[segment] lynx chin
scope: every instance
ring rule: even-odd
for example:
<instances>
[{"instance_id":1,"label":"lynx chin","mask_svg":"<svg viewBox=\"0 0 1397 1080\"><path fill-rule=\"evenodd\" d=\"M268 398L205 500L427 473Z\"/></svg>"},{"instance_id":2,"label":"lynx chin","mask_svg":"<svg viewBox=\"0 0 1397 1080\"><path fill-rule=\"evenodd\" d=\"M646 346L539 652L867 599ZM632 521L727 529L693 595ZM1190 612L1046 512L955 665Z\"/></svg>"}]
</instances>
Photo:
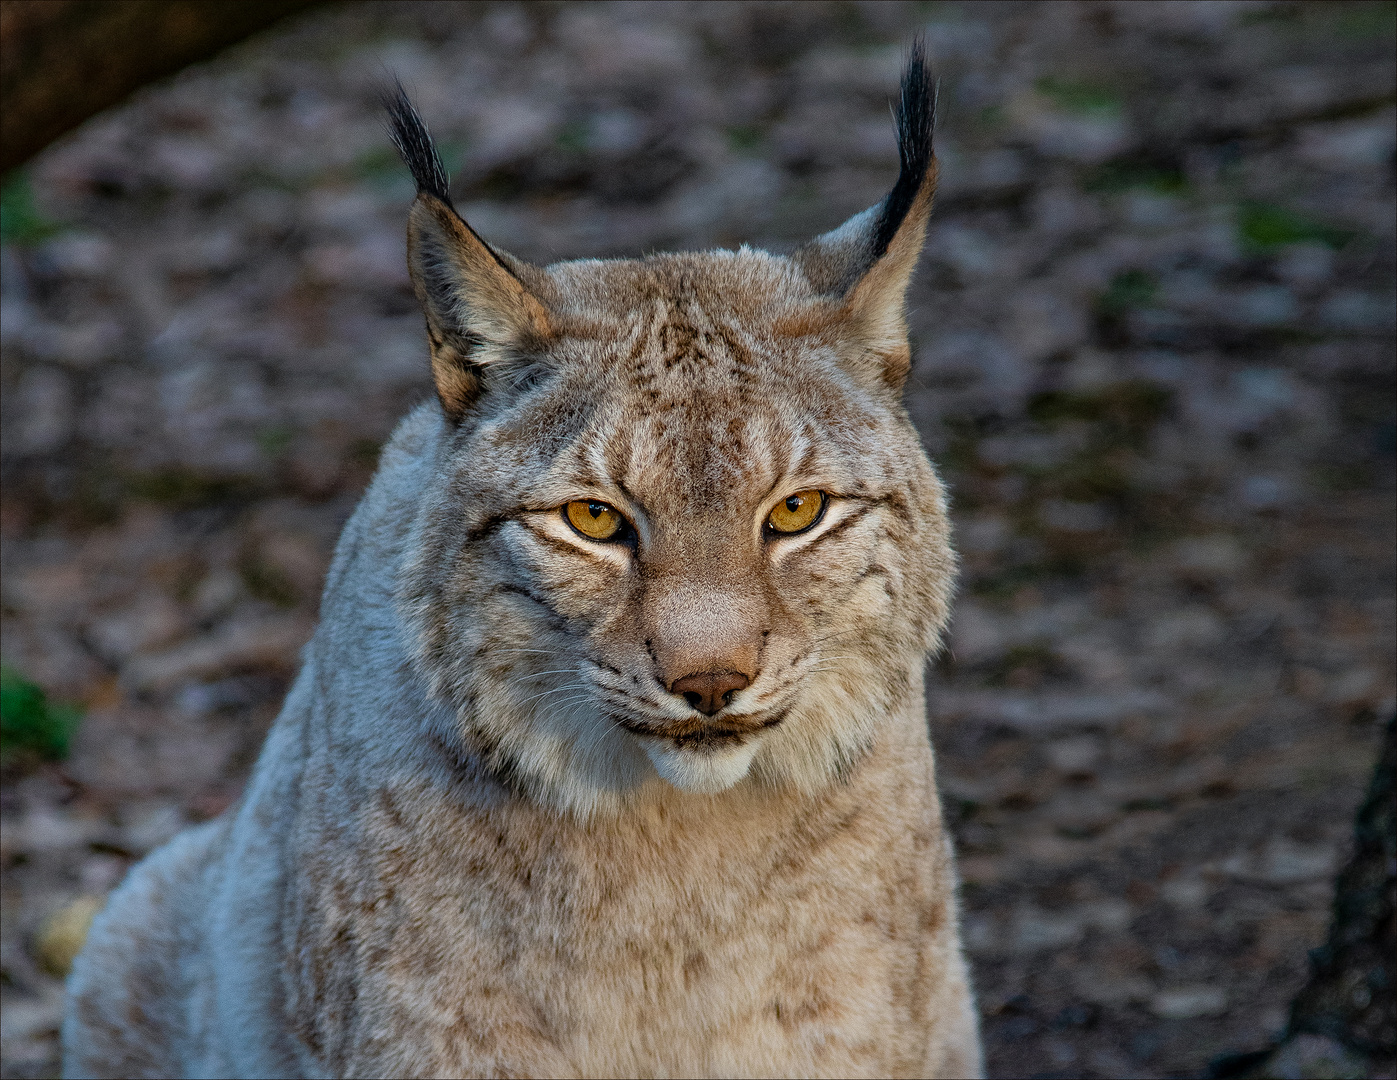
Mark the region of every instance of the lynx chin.
<instances>
[{"instance_id":1,"label":"lynx chin","mask_svg":"<svg viewBox=\"0 0 1397 1080\"><path fill-rule=\"evenodd\" d=\"M902 170L885 200L785 257L751 249L532 266L490 245L456 213L429 131L400 87L388 100L393 139L418 184L407 227L408 264L425 319L436 397L403 419L336 549L316 634L241 801L219 819L185 832L135 867L98 917L71 976L64 1063L67 1077L236 1077L979 1076L982 1058L957 923L954 862L938 808L922 670L945 625L955 572L943 491L900 401L910 362L903 298L926 232L935 184L932 83L920 44L913 45L894 115Z\"/></svg>"}]
</instances>

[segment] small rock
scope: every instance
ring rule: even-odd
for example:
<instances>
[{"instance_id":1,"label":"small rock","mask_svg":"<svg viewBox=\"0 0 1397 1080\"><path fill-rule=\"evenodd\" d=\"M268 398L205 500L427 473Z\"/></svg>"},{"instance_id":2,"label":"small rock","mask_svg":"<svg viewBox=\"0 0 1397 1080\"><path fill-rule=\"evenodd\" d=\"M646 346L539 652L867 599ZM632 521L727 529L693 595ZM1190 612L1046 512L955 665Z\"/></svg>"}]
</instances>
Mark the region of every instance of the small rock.
<instances>
[{"instance_id":1,"label":"small rock","mask_svg":"<svg viewBox=\"0 0 1397 1080\"><path fill-rule=\"evenodd\" d=\"M230 569L221 569L211 574L200 582L193 595L192 604L195 614L202 619L212 618L222 614L232 607L244 594L242 580L236 572Z\"/></svg>"},{"instance_id":2,"label":"small rock","mask_svg":"<svg viewBox=\"0 0 1397 1080\"><path fill-rule=\"evenodd\" d=\"M95 916L105 904L105 898L86 894L72 901L48 917L41 926L35 938L34 949L36 958L45 970L58 977L66 976L83 944Z\"/></svg>"},{"instance_id":3,"label":"small rock","mask_svg":"<svg viewBox=\"0 0 1397 1080\"><path fill-rule=\"evenodd\" d=\"M1179 541L1174 548L1174 565L1188 576L1204 578L1224 578L1237 573L1246 567L1247 559L1246 552L1236 540L1224 534L1192 537Z\"/></svg>"},{"instance_id":4,"label":"small rock","mask_svg":"<svg viewBox=\"0 0 1397 1080\"><path fill-rule=\"evenodd\" d=\"M951 652L958 664L973 665L987 662L1001 656L1005 648L1005 637L1001 620L980 606L970 602L962 602L956 610L950 636Z\"/></svg>"},{"instance_id":5,"label":"small rock","mask_svg":"<svg viewBox=\"0 0 1397 1080\"><path fill-rule=\"evenodd\" d=\"M1297 149L1300 157L1310 163L1342 173L1375 165L1384 166L1391 162L1397 137L1397 117L1392 109L1387 109L1374 116L1354 120L1308 125L1300 130Z\"/></svg>"},{"instance_id":6,"label":"small rock","mask_svg":"<svg viewBox=\"0 0 1397 1080\"><path fill-rule=\"evenodd\" d=\"M1130 191L1123 200L1123 208L1126 220L1133 227L1147 229L1165 229L1177 227L1182 219L1180 199L1145 191Z\"/></svg>"},{"instance_id":7,"label":"small rock","mask_svg":"<svg viewBox=\"0 0 1397 1080\"><path fill-rule=\"evenodd\" d=\"M1103 504L1076 502L1061 500L1047 500L1039 507L1039 518L1048 528L1063 532L1085 533L1102 531L1110 527L1113 519L1109 511Z\"/></svg>"},{"instance_id":8,"label":"small rock","mask_svg":"<svg viewBox=\"0 0 1397 1080\"><path fill-rule=\"evenodd\" d=\"M1080 774L1089 772L1101 757L1101 746L1099 740L1092 736L1083 735L1057 740L1045 746L1045 754L1056 769L1069 774Z\"/></svg>"},{"instance_id":9,"label":"small rock","mask_svg":"<svg viewBox=\"0 0 1397 1080\"><path fill-rule=\"evenodd\" d=\"M1244 291L1223 298L1218 310L1227 321L1235 325L1248 328L1263 328L1277 326L1293 321L1299 313L1299 305L1293 292L1288 287L1277 285L1258 285Z\"/></svg>"},{"instance_id":10,"label":"small rock","mask_svg":"<svg viewBox=\"0 0 1397 1080\"><path fill-rule=\"evenodd\" d=\"M1012 340L1023 356L1030 362L1036 362L1055 353L1069 351L1085 341L1089 332L1084 306L1045 289L1031 289L1023 292L1014 299L1009 315Z\"/></svg>"},{"instance_id":11,"label":"small rock","mask_svg":"<svg viewBox=\"0 0 1397 1080\"><path fill-rule=\"evenodd\" d=\"M1256 1074L1281 1080L1360 1080L1370 1075L1366 1061L1333 1039L1316 1034L1300 1034L1286 1041L1264 1064L1261 1071Z\"/></svg>"},{"instance_id":12,"label":"small rock","mask_svg":"<svg viewBox=\"0 0 1397 1080\"><path fill-rule=\"evenodd\" d=\"M1207 883L1199 877L1189 876L1181 876L1166 881L1160 887L1159 893L1166 901L1179 907L1190 909L1201 908L1206 902L1211 892Z\"/></svg>"},{"instance_id":13,"label":"small rock","mask_svg":"<svg viewBox=\"0 0 1397 1080\"><path fill-rule=\"evenodd\" d=\"M7 850L31 853L54 851L83 846L102 827L100 822L92 822L77 818L68 813L43 805L36 805L24 816L17 827L11 830L6 845Z\"/></svg>"},{"instance_id":14,"label":"small rock","mask_svg":"<svg viewBox=\"0 0 1397 1080\"><path fill-rule=\"evenodd\" d=\"M0 1039L3 1043L5 1062L8 1067L20 1061L43 1061L51 1055L50 1040L57 1036L62 1019L65 1001L61 987L56 986L39 997L30 999L7 999L4 1008L0 1013Z\"/></svg>"},{"instance_id":15,"label":"small rock","mask_svg":"<svg viewBox=\"0 0 1397 1080\"><path fill-rule=\"evenodd\" d=\"M983 514L958 521L956 531L958 547L963 551L985 554L992 554L1000 550L1009 537L1011 530L1007 521L1001 516Z\"/></svg>"},{"instance_id":16,"label":"small rock","mask_svg":"<svg viewBox=\"0 0 1397 1080\"><path fill-rule=\"evenodd\" d=\"M1374 696L1381 683L1380 675L1372 668L1360 667L1347 671L1333 679L1324 692L1325 701L1351 707L1369 702Z\"/></svg>"},{"instance_id":17,"label":"small rock","mask_svg":"<svg viewBox=\"0 0 1397 1080\"><path fill-rule=\"evenodd\" d=\"M944 717L957 716L1010 728L1024 734L1046 734L1076 727L1096 728L1112 726L1134 715L1158 713L1167 709L1172 702L1165 695L1149 690L1124 690L1114 693L1085 694L1052 692L1034 694L1010 691L1002 692L956 691L941 689L931 699L932 706Z\"/></svg>"},{"instance_id":18,"label":"small rock","mask_svg":"<svg viewBox=\"0 0 1397 1080\"><path fill-rule=\"evenodd\" d=\"M1290 494L1289 485L1281 478L1263 475L1255 475L1243 478L1238 493L1243 504L1249 508L1256 510L1264 510L1276 508L1286 502Z\"/></svg>"},{"instance_id":19,"label":"small rock","mask_svg":"<svg viewBox=\"0 0 1397 1080\"><path fill-rule=\"evenodd\" d=\"M93 895L104 895L117 885L129 867L129 861L119 856L108 854L94 854L84 859L80 872L80 878L84 891Z\"/></svg>"},{"instance_id":20,"label":"small rock","mask_svg":"<svg viewBox=\"0 0 1397 1080\"><path fill-rule=\"evenodd\" d=\"M1072 982L1076 995L1085 1001L1101 1005L1117 1007L1132 1002L1141 1002L1149 1000L1154 990L1143 976L1111 966L1084 967L1073 973Z\"/></svg>"},{"instance_id":21,"label":"small rock","mask_svg":"<svg viewBox=\"0 0 1397 1080\"><path fill-rule=\"evenodd\" d=\"M1101 899L1084 904L1078 909L1080 918L1086 926L1110 933L1123 931L1129 926L1133 916L1131 906L1123 900L1109 899Z\"/></svg>"},{"instance_id":22,"label":"small rock","mask_svg":"<svg viewBox=\"0 0 1397 1080\"><path fill-rule=\"evenodd\" d=\"M1150 1000L1149 1005L1152 1012L1163 1019L1191 1019L1200 1017L1220 1015L1226 1011L1227 1001L1225 991L1219 987L1203 985L1194 985L1159 991Z\"/></svg>"},{"instance_id":23,"label":"small rock","mask_svg":"<svg viewBox=\"0 0 1397 1080\"><path fill-rule=\"evenodd\" d=\"M45 366L31 368L22 375L15 389L18 407L6 422L7 433L13 431L13 450L21 454L41 454L53 452L65 444L73 432L74 408L72 390L68 377L57 369Z\"/></svg>"},{"instance_id":24,"label":"small rock","mask_svg":"<svg viewBox=\"0 0 1397 1080\"><path fill-rule=\"evenodd\" d=\"M1059 463L1073 448L1068 442L1057 435L1037 435L1021 434L987 438L980 441L976 449L977 457L986 464L998 466L1028 466L1042 467Z\"/></svg>"},{"instance_id":25,"label":"small rock","mask_svg":"<svg viewBox=\"0 0 1397 1080\"><path fill-rule=\"evenodd\" d=\"M96 235L73 232L60 235L49 240L42 246L42 254L56 272L78 276L100 275L109 268L113 255L113 245L108 239Z\"/></svg>"},{"instance_id":26,"label":"small rock","mask_svg":"<svg viewBox=\"0 0 1397 1080\"><path fill-rule=\"evenodd\" d=\"M1285 885L1328 879L1337 868L1338 852L1331 847L1301 845L1285 838L1279 838L1270 842L1259 852L1237 854L1219 864L1222 871L1238 879L1273 885Z\"/></svg>"},{"instance_id":27,"label":"small rock","mask_svg":"<svg viewBox=\"0 0 1397 1080\"><path fill-rule=\"evenodd\" d=\"M1032 140L1039 152L1049 157L1062 158L1082 164L1098 164L1124 151L1131 144L1131 134L1123 117L1115 114L1075 115L1058 111L1039 94L1025 94L1011 101L1009 112L1017 127Z\"/></svg>"},{"instance_id":28,"label":"small rock","mask_svg":"<svg viewBox=\"0 0 1397 1080\"><path fill-rule=\"evenodd\" d=\"M233 621L226 624L216 633L162 653L137 657L128 665L124 674L133 686L145 689L169 689L183 682L213 678L244 668L269 667L284 669L294 666L301 647L309 637L313 628L309 620L299 616L289 615Z\"/></svg>"},{"instance_id":29,"label":"small rock","mask_svg":"<svg viewBox=\"0 0 1397 1080\"><path fill-rule=\"evenodd\" d=\"M1084 921L1073 912L1057 913L1026 906L1016 912L1011 932L1014 952L1022 954L1063 947L1076 943L1085 931Z\"/></svg>"},{"instance_id":30,"label":"small rock","mask_svg":"<svg viewBox=\"0 0 1397 1080\"><path fill-rule=\"evenodd\" d=\"M969 279L988 278L1000 270L1001 260L1001 244L989 234L957 224L944 224L937 227L933 244L929 246L931 256L947 263L961 275Z\"/></svg>"},{"instance_id":31,"label":"small rock","mask_svg":"<svg viewBox=\"0 0 1397 1080\"><path fill-rule=\"evenodd\" d=\"M1220 643L1226 637L1226 627L1220 618L1210 610L1200 605L1195 605L1165 616L1152 623L1147 632L1147 645L1151 650L1165 652L1181 648L1206 648Z\"/></svg>"},{"instance_id":32,"label":"small rock","mask_svg":"<svg viewBox=\"0 0 1397 1080\"><path fill-rule=\"evenodd\" d=\"M94 620L89 628L90 637L103 656L121 662L133 654L168 645L186 629L187 623L181 607L162 592L151 591L144 594L130 607Z\"/></svg>"},{"instance_id":33,"label":"small rock","mask_svg":"<svg viewBox=\"0 0 1397 1080\"><path fill-rule=\"evenodd\" d=\"M1276 261L1275 268L1277 275L1291 285L1314 285L1327 280L1333 272L1335 259L1334 251L1326 245L1314 243L1306 243L1287 246Z\"/></svg>"},{"instance_id":34,"label":"small rock","mask_svg":"<svg viewBox=\"0 0 1397 1080\"><path fill-rule=\"evenodd\" d=\"M1335 293L1320 307L1319 316L1323 324L1334 329L1363 332L1390 330L1397 321L1397 312L1390 297L1381 297L1353 290L1342 290Z\"/></svg>"},{"instance_id":35,"label":"small rock","mask_svg":"<svg viewBox=\"0 0 1397 1080\"><path fill-rule=\"evenodd\" d=\"M143 854L163 844L184 828L187 822L179 807L171 803L156 800L132 805L125 809L122 832L123 846L133 852Z\"/></svg>"}]
</instances>

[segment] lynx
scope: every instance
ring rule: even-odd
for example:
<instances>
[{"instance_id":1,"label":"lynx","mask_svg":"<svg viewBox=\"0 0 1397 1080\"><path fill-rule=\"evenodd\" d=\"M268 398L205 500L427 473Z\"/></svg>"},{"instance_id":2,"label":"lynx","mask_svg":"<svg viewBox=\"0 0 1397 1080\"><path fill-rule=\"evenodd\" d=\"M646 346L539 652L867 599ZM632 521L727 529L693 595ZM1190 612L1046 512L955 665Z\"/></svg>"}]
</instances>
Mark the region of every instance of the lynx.
<instances>
[{"instance_id":1,"label":"lynx","mask_svg":"<svg viewBox=\"0 0 1397 1080\"><path fill-rule=\"evenodd\" d=\"M919 44L912 49L895 115L902 171L883 202L785 257L751 249L532 266L486 243L454 210L429 132L400 87L389 101L393 138L419 186L408 220L408 264L426 319L436 397L403 420L335 551L316 634L241 801L221 818L185 832L135 868L98 917L71 976L65 1068L68 1077L575 1076L977 1076L982 1066L974 1010L958 935L953 858L938 806L921 673L946 621L955 570L943 491L899 400L910 362L903 297L925 235L934 190L933 85Z\"/></svg>"}]
</instances>

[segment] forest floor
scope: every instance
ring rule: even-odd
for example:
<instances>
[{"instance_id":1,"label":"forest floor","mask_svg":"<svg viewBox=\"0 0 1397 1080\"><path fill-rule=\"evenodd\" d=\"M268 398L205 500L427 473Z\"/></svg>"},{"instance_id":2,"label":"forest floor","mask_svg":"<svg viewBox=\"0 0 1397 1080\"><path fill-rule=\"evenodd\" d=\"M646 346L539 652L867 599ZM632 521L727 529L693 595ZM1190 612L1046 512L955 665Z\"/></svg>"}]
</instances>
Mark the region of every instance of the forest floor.
<instances>
[{"instance_id":1,"label":"forest floor","mask_svg":"<svg viewBox=\"0 0 1397 1080\"><path fill-rule=\"evenodd\" d=\"M4 766L0 1064L6 1077L55 1075L61 986L45 920L111 888L135 858L235 800L310 633L331 548L397 418L430 392L422 325L404 268L403 227L412 187L384 137L376 91L390 69L411 88L448 157L458 204L482 235L533 261L748 243L784 250L882 198L898 168L887 107L910 35L923 30L941 79L941 193L910 305L916 357L906 403L951 488L964 573L948 649L930 672L929 715L962 870L964 923L993 1076L1202 1076L1218 1055L1260 1048L1279 1031L1329 921L1332 894L1394 692L1394 8L1390 3L1213 3L357 4L317 10L142 93L48 149L5 189L3 281L3 640L8 695L43 689L38 734L11 734ZM66 760L40 761L67 721L82 711Z\"/></svg>"}]
</instances>

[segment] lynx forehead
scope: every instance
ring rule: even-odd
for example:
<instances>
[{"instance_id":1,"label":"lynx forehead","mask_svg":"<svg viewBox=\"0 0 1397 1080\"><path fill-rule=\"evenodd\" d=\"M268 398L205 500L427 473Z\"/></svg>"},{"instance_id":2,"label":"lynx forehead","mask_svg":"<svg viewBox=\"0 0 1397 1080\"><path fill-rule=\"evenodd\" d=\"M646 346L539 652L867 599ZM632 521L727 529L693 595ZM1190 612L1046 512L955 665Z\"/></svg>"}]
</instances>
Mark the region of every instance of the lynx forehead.
<instances>
[{"instance_id":1,"label":"lynx forehead","mask_svg":"<svg viewBox=\"0 0 1397 1080\"><path fill-rule=\"evenodd\" d=\"M394 138L419 184L408 226L409 267L425 314L436 397L403 420L339 543L306 659L239 806L152 854L111 897L74 968L65 1036L67 1076L974 1076L981 1070L974 1011L957 931L952 857L941 823L922 693L922 666L945 621L954 567L941 488L899 400L910 359L902 303L932 205L931 80L915 47L896 112L902 171L885 201L785 258L749 249L534 267L485 243L456 213L426 127L401 91L390 102Z\"/></svg>"}]
</instances>

